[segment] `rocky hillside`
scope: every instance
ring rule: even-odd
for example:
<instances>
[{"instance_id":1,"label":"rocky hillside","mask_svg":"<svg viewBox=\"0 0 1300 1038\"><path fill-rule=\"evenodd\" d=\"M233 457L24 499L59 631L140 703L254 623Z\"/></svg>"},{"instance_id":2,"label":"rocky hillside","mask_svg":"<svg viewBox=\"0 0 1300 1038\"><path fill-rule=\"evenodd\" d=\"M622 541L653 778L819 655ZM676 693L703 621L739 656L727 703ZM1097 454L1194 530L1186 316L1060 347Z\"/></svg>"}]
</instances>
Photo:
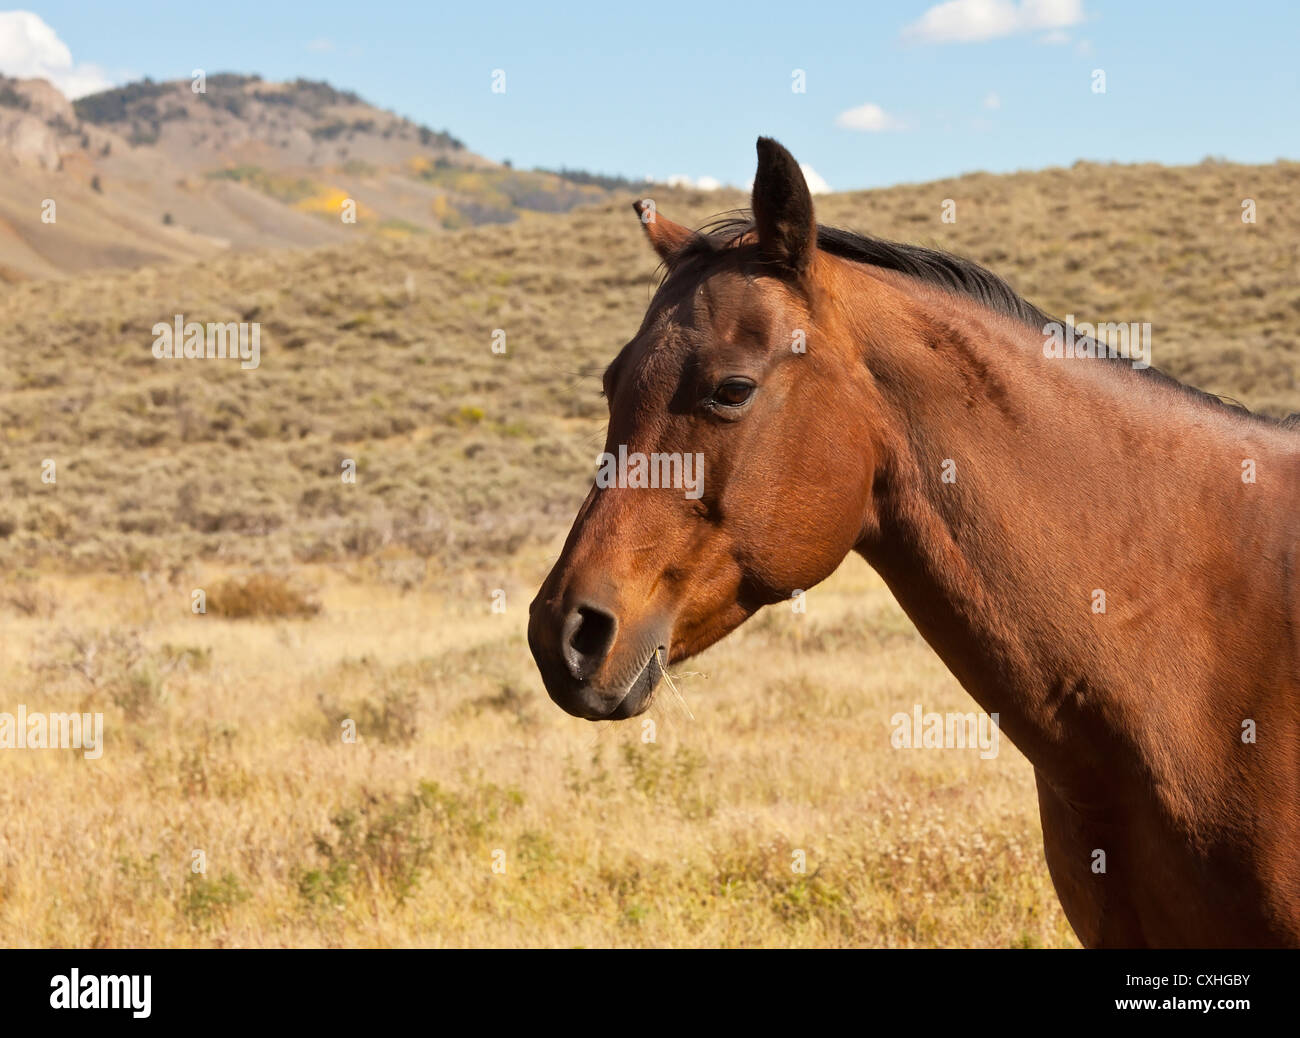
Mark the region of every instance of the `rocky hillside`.
<instances>
[{"instance_id":1,"label":"rocky hillside","mask_svg":"<svg viewBox=\"0 0 1300 1038\"><path fill-rule=\"evenodd\" d=\"M13 281L107 267L125 267L196 258L229 249L319 245L355 239L355 230L396 239L486 223L508 223L527 211L561 212L608 195L604 187L545 172L512 170L472 153L457 139L368 104L355 94L318 82L271 83L254 76L214 74L201 81L141 82L69 102L46 81L0 78L0 280Z\"/></svg>"}]
</instances>

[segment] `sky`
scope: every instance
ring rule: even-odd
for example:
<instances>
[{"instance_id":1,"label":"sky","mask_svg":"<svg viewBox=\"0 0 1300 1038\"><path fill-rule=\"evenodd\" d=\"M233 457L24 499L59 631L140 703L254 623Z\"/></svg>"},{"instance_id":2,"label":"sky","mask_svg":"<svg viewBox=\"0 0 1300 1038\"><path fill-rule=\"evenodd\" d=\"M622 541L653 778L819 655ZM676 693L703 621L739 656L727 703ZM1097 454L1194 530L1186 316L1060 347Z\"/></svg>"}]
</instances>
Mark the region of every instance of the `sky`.
<instances>
[{"instance_id":1,"label":"sky","mask_svg":"<svg viewBox=\"0 0 1300 1038\"><path fill-rule=\"evenodd\" d=\"M844 190L942 178L976 170L999 172L1069 165L1078 160L1191 164L1211 155L1251 163L1298 157L1300 131L1300 5L1292 0L1241 0L1235 3L1114 0L951 0L944 2L834 3L750 0L746 4L573 2L557 5L528 2L282 3L224 0L219 4L49 0L20 13L0 13L0 72L46 76L71 95L140 78L189 78L194 70L257 73L267 79L318 78L437 129L447 129L475 152L525 168L565 166L628 176L748 185L753 175L755 137L773 135L793 151L815 185Z\"/></svg>"}]
</instances>

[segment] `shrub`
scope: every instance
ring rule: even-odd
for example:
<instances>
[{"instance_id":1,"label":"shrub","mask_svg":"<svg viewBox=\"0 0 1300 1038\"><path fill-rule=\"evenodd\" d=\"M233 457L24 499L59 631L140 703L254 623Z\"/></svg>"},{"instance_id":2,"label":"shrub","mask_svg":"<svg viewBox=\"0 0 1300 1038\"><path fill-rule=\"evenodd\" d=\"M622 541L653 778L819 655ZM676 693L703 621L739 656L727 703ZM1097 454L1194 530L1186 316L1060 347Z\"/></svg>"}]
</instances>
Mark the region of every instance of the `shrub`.
<instances>
[{"instance_id":1,"label":"shrub","mask_svg":"<svg viewBox=\"0 0 1300 1038\"><path fill-rule=\"evenodd\" d=\"M207 607L211 613L229 619L266 618L308 618L316 616L321 611L321 605L282 577L261 573L242 580L232 578L220 582L208 595Z\"/></svg>"}]
</instances>

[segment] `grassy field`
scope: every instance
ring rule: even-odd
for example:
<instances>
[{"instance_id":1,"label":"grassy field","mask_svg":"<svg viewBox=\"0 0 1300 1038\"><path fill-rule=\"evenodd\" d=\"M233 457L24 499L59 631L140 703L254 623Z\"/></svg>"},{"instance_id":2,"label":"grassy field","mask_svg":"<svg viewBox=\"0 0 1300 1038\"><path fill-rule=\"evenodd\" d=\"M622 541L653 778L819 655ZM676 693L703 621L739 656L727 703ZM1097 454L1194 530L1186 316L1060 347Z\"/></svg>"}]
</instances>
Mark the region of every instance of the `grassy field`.
<instances>
[{"instance_id":1,"label":"grassy field","mask_svg":"<svg viewBox=\"0 0 1300 1038\"><path fill-rule=\"evenodd\" d=\"M891 749L889 717L902 710L974 710L865 565L854 559L808 597L807 614L772 608L677 674L648 719L597 727L566 716L545 697L523 639L528 605L590 480L605 420L596 374L636 327L653 290L655 264L627 204L426 238L234 257L194 265L14 286L0 298L0 711L103 711L105 753L0 751L0 941L12 945L840 945L1075 946L1043 866L1031 769L1004 739L999 755ZM1086 320L1151 321L1156 366L1275 414L1300 409L1295 323L1300 313L1300 165L1187 167L1097 166L956 180L818 200L822 221L951 248L988 264L1044 309ZM153 359L151 326L180 312L188 320L261 322L262 365ZM739 195L674 192L657 199L665 214L691 223L744 201ZM1241 199L1256 199L1258 224L1241 224ZM939 222L943 198L957 201L957 224ZM206 614L190 611L195 588L207 593ZM506 354L491 352L495 330L506 332Z\"/></svg>"},{"instance_id":2,"label":"grassy field","mask_svg":"<svg viewBox=\"0 0 1300 1038\"><path fill-rule=\"evenodd\" d=\"M809 594L807 614L774 610L690 665L649 718L600 728L564 715L541 692L522 633L529 588L508 581L505 614L492 614L487 600L395 586L363 566L302 571L322 608L314 619L237 620L193 615L173 588L132 578L63 576L40 582L46 608L7 621L0 670L8 698L35 708L104 710L105 753L7 751L0 795L0 922L6 943L49 945L1053 945L1073 943L1042 865L1030 768L1006 742L992 761L973 751L892 751L888 717L918 701L937 711L970 709L964 695L904 620L879 581L860 563ZM356 720L358 741L342 741L342 719ZM205 874L192 872L195 850L204 853Z\"/></svg>"}]
</instances>

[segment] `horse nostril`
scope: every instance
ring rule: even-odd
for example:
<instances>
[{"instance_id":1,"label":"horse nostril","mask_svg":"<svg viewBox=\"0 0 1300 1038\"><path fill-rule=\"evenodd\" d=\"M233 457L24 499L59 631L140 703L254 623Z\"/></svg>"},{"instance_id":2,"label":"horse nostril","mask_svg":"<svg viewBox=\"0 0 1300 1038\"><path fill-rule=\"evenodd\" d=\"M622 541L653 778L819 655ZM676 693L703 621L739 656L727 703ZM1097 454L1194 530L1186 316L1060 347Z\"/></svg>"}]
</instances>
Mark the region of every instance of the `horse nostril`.
<instances>
[{"instance_id":1,"label":"horse nostril","mask_svg":"<svg viewBox=\"0 0 1300 1038\"><path fill-rule=\"evenodd\" d=\"M575 678L582 680L602 663L612 647L617 629L617 620L613 615L595 606L583 605L571 611L565 621L562 636L563 652L566 664Z\"/></svg>"}]
</instances>

